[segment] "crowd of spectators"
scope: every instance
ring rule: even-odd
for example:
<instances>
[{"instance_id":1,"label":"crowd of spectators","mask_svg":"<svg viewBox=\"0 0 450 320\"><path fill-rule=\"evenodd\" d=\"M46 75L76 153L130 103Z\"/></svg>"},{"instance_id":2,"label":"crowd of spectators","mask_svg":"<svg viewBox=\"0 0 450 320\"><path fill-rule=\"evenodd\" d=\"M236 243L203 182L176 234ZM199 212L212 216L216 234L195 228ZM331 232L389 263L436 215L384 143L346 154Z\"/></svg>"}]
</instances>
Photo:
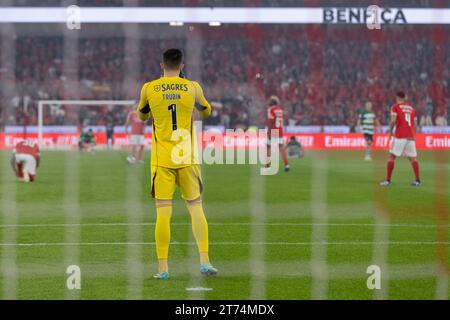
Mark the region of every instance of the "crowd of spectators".
<instances>
[{"instance_id":1,"label":"crowd of spectators","mask_svg":"<svg viewBox=\"0 0 450 320\"><path fill-rule=\"evenodd\" d=\"M37 123L36 101L43 99L97 99L120 100L136 99L142 83L160 75L159 58L163 50L170 47L180 47L187 53L186 70L189 77L191 71L199 78L209 99L214 104L214 115L206 124L233 127L264 124L267 97L274 94L280 97L286 116L286 125L354 125L358 112L365 100L372 100L381 123L387 124L390 106L397 90L406 90L410 100L419 111L420 123L424 125L442 125L447 123L450 104L450 53L449 28L428 26L383 26L390 29L382 33L354 26L329 26L277 25L255 26L234 25L217 28L199 27L196 43L192 43L188 31L181 37L158 39L137 39L139 49L136 75L130 80L129 60L135 58L127 56L125 36L98 38L80 38L78 42L76 82L64 72L63 37L19 37L15 40L16 52L14 90L2 96L2 109L8 108L9 112L2 112L1 121L5 124ZM126 111L123 107L109 107L67 108L63 106L50 106L44 124L102 125L107 114L118 122L124 122ZM23 105L27 105L28 117L24 120ZM197 60L189 56L189 52L198 52ZM197 64L193 66L188 63L196 60ZM77 91L70 91L75 84Z\"/></svg>"},{"instance_id":2,"label":"crowd of spectators","mask_svg":"<svg viewBox=\"0 0 450 320\"><path fill-rule=\"evenodd\" d=\"M215 95L232 97L243 88L253 85L263 97L273 94L280 96L290 125L354 125L364 100L372 100L381 123L387 124L396 90L406 90L410 100L418 110L423 124L427 118L427 125L443 125L448 116L450 104L449 82L450 78L450 44L448 40L448 26L439 31L434 27L425 26L391 27L381 36L368 30L346 26L276 26L272 25L260 27L259 31L242 29L238 32L231 35L232 44L225 39L227 33L203 39L207 49L203 51L204 70L201 78L209 85L218 82L217 91L209 90ZM260 101L253 96L247 111L253 114L250 109L261 107ZM258 123L263 123L264 108L260 108ZM220 72L215 71L219 65Z\"/></svg>"}]
</instances>

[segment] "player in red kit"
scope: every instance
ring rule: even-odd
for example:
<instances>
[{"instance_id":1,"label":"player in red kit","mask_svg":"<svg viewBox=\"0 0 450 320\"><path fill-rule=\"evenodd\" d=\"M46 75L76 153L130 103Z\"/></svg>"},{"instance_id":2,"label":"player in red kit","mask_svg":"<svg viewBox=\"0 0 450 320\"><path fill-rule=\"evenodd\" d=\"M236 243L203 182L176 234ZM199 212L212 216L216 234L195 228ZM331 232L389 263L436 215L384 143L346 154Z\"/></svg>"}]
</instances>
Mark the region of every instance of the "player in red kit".
<instances>
[{"instance_id":1,"label":"player in red kit","mask_svg":"<svg viewBox=\"0 0 450 320\"><path fill-rule=\"evenodd\" d=\"M272 136L272 130L278 131L278 141L280 152L282 156L285 168L285 172L288 172L290 168L289 166L288 159L284 142L283 133L284 135L283 128L284 120L282 107L281 109L280 104L279 98L275 96L271 96L269 100L269 108L267 111L267 118L266 123L268 130L268 141L267 146L268 158L271 154L271 146L270 148L271 141L276 138Z\"/></svg>"},{"instance_id":2,"label":"player in red kit","mask_svg":"<svg viewBox=\"0 0 450 320\"><path fill-rule=\"evenodd\" d=\"M404 92L398 92L396 98L396 104L391 109L391 117L390 130L389 132L391 137L390 158L387 164L387 178L380 184L383 186L387 186L391 184L391 178L395 163L396 157L402 156L406 156L411 163L416 179L410 186L420 186L421 182L419 172L419 164L416 158L417 156L415 141L415 127L417 127L417 118L415 110L409 103L405 102L406 96ZM394 126L395 128L394 138L392 138Z\"/></svg>"},{"instance_id":3,"label":"player in red kit","mask_svg":"<svg viewBox=\"0 0 450 320\"><path fill-rule=\"evenodd\" d=\"M129 139L131 147L132 154L126 159L130 163L143 163L142 159L144 146L145 142L144 136L146 123L140 120L135 109L129 112L125 126L125 131L128 136L128 127L131 126L131 134Z\"/></svg>"},{"instance_id":4,"label":"player in red kit","mask_svg":"<svg viewBox=\"0 0 450 320\"><path fill-rule=\"evenodd\" d=\"M34 182L36 178L36 170L39 166L40 162L40 157L39 148L37 144L29 140L25 140L16 144L13 153L11 160L11 165L16 175L19 179L19 181L26 182Z\"/></svg>"}]
</instances>

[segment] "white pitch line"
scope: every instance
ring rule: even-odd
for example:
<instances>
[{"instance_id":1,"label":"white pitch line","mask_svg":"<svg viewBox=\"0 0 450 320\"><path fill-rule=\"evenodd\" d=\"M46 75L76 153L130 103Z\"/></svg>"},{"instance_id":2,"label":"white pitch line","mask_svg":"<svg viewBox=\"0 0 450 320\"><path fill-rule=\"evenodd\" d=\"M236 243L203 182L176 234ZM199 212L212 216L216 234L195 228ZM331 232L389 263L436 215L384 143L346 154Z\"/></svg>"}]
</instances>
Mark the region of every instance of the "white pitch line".
<instances>
[{"instance_id":1,"label":"white pitch line","mask_svg":"<svg viewBox=\"0 0 450 320\"><path fill-rule=\"evenodd\" d=\"M248 226L252 225L263 226L306 226L329 227L380 227L403 228L429 228L433 229L439 227L450 228L450 225L438 225L426 224L422 225L416 224L378 224L356 223L271 223L233 222L216 223L208 223L209 226ZM123 227L132 226L154 226L156 223L91 223L69 224L58 224L4 224L0 225L0 228L55 228L78 227L118 227L125 226ZM192 223L171 223L171 225L175 225L182 226L180 225L190 226Z\"/></svg>"},{"instance_id":2,"label":"white pitch line","mask_svg":"<svg viewBox=\"0 0 450 320\"><path fill-rule=\"evenodd\" d=\"M235 242L232 241L228 242L214 242L209 244L213 246L231 246L238 245L261 246L271 245L272 246L328 246L332 245L345 246L353 246L388 245L402 245L409 246L432 245L450 245L450 242L424 241L399 241L385 242L363 241L345 241L329 242L325 241L309 242ZM133 245L155 245L155 242L79 242L75 243L55 242L46 243L44 242L38 242L34 243L0 243L0 247L6 247L15 246L19 247L50 246L105 246L112 245L110 246ZM171 242L171 245L196 245L195 242Z\"/></svg>"}]
</instances>

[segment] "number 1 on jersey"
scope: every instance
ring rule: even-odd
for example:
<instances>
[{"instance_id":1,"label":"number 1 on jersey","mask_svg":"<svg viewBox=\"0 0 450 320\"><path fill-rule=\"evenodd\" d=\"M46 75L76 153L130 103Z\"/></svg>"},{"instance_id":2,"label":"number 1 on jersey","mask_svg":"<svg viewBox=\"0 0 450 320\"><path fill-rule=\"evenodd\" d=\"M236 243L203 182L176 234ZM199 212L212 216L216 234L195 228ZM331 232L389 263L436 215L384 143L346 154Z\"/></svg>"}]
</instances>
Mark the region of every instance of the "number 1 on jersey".
<instances>
[{"instance_id":1,"label":"number 1 on jersey","mask_svg":"<svg viewBox=\"0 0 450 320\"><path fill-rule=\"evenodd\" d=\"M172 127L173 131L177 130L177 123L176 108L176 104L173 104L168 106L168 110L171 111L172 115Z\"/></svg>"}]
</instances>

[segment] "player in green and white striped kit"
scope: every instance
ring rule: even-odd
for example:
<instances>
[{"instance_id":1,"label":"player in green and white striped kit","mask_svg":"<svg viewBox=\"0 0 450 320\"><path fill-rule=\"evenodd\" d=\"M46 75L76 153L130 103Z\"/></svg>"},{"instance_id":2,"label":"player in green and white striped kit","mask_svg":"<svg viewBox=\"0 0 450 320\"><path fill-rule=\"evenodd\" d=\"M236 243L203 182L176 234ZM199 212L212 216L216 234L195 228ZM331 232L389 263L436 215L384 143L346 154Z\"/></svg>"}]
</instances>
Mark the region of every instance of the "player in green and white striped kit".
<instances>
[{"instance_id":1,"label":"player in green and white striped kit","mask_svg":"<svg viewBox=\"0 0 450 320\"><path fill-rule=\"evenodd\" d=\"M365 160L370 161L371 159L371 150L375 125L378 125L378 120L377 122L376 116L373 110L372 102L367 101L363 109L361 110L358 121L358 126L363 134L366 141L366 145Z\"/></svg>"}]
</instances>

